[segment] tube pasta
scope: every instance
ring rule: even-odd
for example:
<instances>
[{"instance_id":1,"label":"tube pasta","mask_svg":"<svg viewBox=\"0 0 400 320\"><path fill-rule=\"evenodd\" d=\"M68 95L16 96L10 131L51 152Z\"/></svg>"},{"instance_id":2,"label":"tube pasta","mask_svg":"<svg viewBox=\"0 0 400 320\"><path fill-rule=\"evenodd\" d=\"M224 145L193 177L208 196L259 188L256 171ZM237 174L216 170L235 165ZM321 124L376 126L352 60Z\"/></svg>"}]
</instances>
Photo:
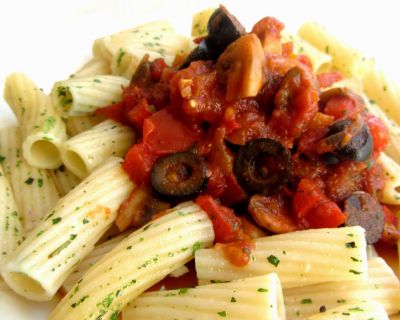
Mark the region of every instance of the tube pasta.
<instances>
[{"instance_id":1,"label":"tube pasta","mask_svg":"<svg viewBox=\"0 0 400 320\"><path fill-rule=\"evenodd\" d=\"M126 238L128 234L125 233L121 235L113 238L96 246L92 252L84 259L79 264L63 283L63 288L66 292L70 291L73 287L91 267L95 265L105 254L109 252L117 246L122 240Z\"/></svg>"},{"instance_id":2,"label":"tube pasta","mask_svg":"<svg viewBox=\"0 0 400 320\"><path fill-rule=\"evenodd\" d=\"M9 286L17 293L31 300L46 301L51 299L67 277L73 271L73 267L91 251L97 241L110 225L116 217L118 207L129 194L134 187L126 173L122 170L121 163L122 159L116 158L110 158L105 164L97 169L88 178L83 181L65 197L61 199L54 208L38 226L28 234L26 239L2 270L2 276Z\"/></svg>"},{"instance_id":3,"label":"tube pasta","mask_svg":"<svg viewBox=\"0 0 400 320\"><path fill-rule=\"evenodd\" d=\"M191 48L191 41L187 38L176 33L170 23L162 21L157 21L137 26L137 27L98 39L94 42L93 49L93 55L109 61L111 65L112 73L116 75L123 75L130 79L145 54L148 53L151 61L157 58L163 58L167 64L171 65L177 54L185 54L189 52Z\"/></svg>"},{"instance_id":4,"label":"tube pasta","mask_svg":"<svg viewBox=\"0 0 400 320\"><path fill-rule=\"evenodd\" d=\"M106 120L86 131L81 133L66 141L62 148L61 155L65 166L79 178L83 178L91 172L100 164L106 160L109 156L124 156L135 141L135 133L130 127L124 126L112 120Z\"/></svg>"},{"instance_id":5,"label":"tube pasta","mask_svg":"<svg viewBox=\"0 0 400 320\"><path fill-rule=\"evenodd\" d=\"M109 75L111 74L110 63L105 60L101 58L95 57L93 57L71 76L71 78L83 78L96 76L101 75Z\"/></svg>"},{"instance_id":6,"label":"tube pasta","mask_svg":"<svg viewBox=\"0 0 400 320\"><path fill-rule=\"evenodd\" d=\"M0 129L0 155L3 160L3 166L4 172L10 183L13 191L18 211L22 218L25 232L31 230L40 220L44 214L52 209L58 200L59 195L53 181L50 176L47 170L35 168L28 164L22 155L21 147L22 143L21 133L19 127L6 127Z\"/></svg>"},{"instance_id":7,"label":"tube pasta","mask_svg":"<svg viewBox=\"0 0 400 320\"><path fill-rule=\"evenodd\" d=\"M66 119L65 119L67 130L68 135L71 137L88 130L90 129L101 122L104 121L104 118L100 116L94 115L96 114L92 114L90 115L82 116L70 117Z\"/></svg>"},{"instance_id":8,"label":"tube pasta","mask_svg":"<svg viewBox=\"0 0 400 320\"><path fill-rule=\"evenodd\" d=\"M263 276L243 279L228 283L223 283L201 286L193 288L163 291L145 293L133 301L123 310L122 314L124 320L131 320L135 319L150 320L160 319L160 314L164 320L185 319L221 319L221 317L225 317L229 319L247 320L282 320L286 319L282 291L278 276L273 273Z\"/></svg>"},{"instance_id":9,"label":"tube pasta","mask_svg":"<svg viewBox=\"0 0 400 320\"><path fill-rule=\"evenodd\" d=\"M369 60L366 60L360 52L344 44L331 35L319 24L312 22L305 22L300 28L298 32L300 37L321 51L324 52L332 57L332 61L331 68L343 72L346 76L358 78L362 78L363 74L373 65L373 61Z\"/></svg>"},{"instance_id":10,"label":"tube pasta","mask_svg":"<svg viewBox=\"0 0 400 320\"><path fill-rule=\"evenodd\" d=\"M14 113L21 127L23 143L23 154L28 163L33 166L44 169L53 169L61 166L61 159L59 149L62 142L67 139L65 125L55 110L48 96L43 93L42 89L38 88L30 79L23 74L19 73L14 73L6 78L4 93L4 97L7 102Z\"/></svg>"},{"instance_id":11,"label":"tube pasta","mask_svg":"<svg viewBox=\"0 0 400 320\"><path fill-rule=\"evenodd\" d=\"M303 286L326 281L339 281L365 279L367 274L366 245L364 231L361 227L345 227L347 228L307 230L255 239L256 248L253 252L253 261L245 267L237 267L227 261L221 249L217 248L200 250L196 252L196 269L199 283L203 284L212 281L227 281L274 272L279 275L283 288Z\"/></svg>"},{"instance_id":12,"label":"tube pasta","mask_svg":"<svg viewBox=\"0 0 400 320\"><path fill-rule=\"evenodd\" d=\"M386 181L383 190L381 191L380 198L381 202L389 204L400 205L400 194L399 190L400 184L400 165L384 153L382 152L378 159L383 166L385 174Z\"/></svg>"},{"instance_id":13,"label":"tube pasta","mask_svg":"<svg viewBox=\"0 0 400 320\"><path fill-rule=\"evenodd\" d=\"M97 108L106 106L121 100L122 92L122 88L129 85L129 80L122 77L107 75L99 75L99 76L80 78L73 78L55 83L52 89L51 95L54 106L64 118L86 115L93 113Z\"/></svg>"},{"instance_id":14,"label":"tube pasta","mask_svg":"<svg viewBox=\"0 0 400 320\"><path fill-rule=\"evenodd\" d=\"M321 307L328 309L336 308L344 304L351 303L366 299L373 299L380 303L389 315L394 314L400 311L400 282L389 266L381 258L375 257L368 260L368 278L360 281L349 281L322 283L309 286L286 289L284 291L286 312L289 319L305 318L314 314L318 313Z\"/></svg>"},{"instance_id":15,"label":"tube pasta","mask_svg":"<svg viewBox=\"0 0 400 320\"><path fill-rule=\"evenodd\" d=\"M388 117L392 119L400 126L400 89L397 84L387 78L383 73L379 71L374 68L368 68L366 73L362 79L364 90L368 97L374 101Z\"/></svg>"},{"instance_id":16,"label":"tube pasta","mask_svg":"<svg viewBox=\"0 0 400 320\"><path fill-rule=\"evenodd\" d=\"M24 231L22 227L21 218L18 212L11 187L5 175L1 163L0 165L0 268L4 265L8 257L21 243L23 239L23 235Z\"/></svg>"},{"instance_id":17,"label":"tube pasta","mask_svg":"<svg viewBox=\"0 0 400 320\"><path fill-rule=\"evenodd\" d=\"M53 170L49 170L49 173L57 189L60 196L62 197L64 196L77 185L78 185L81 180L77 177L71 172L64 167L66 166L62 166L57 169Z\"/></svg>"},{"instance_id":18,"label":"tube pasta","mask_svg":"<svg viewBox=\"0 0 400 320\"><path fill-rule=\"evenodd\" d=\"M302 54L308 56L310 59L314 72L323 71L331 64L332 60L331 56L318 49L309 43L298 36L291 34L284 29L281 33L283 43L284 42L289 42L289 41L293 42L294 52L298 54Z\"/></svg>"},{"instance_id":19,"label":"tube pasta","mask_svg":"<svg viewBox=\"0 0 400 320\"><path fill-rule=\"evenodd\" d=\"M210 8L203 10L193 15L192 21L191 34L192 37L198 37L207 35L208 31L207 30L208 21L209 19L216 9L217 8Z\"/></svg>"},{"instance_id":20,"label":"tube pasta","mask_svg":"<svg viewBox=\"0 0 400 320\"><path fill-rule=\"evenodd\" d=\"M373 300L366 300L351 304L347 304L334 309L330 309L325 312L314 315L305 320L336 320L340 319L359 320L373 319L380 320L385 320L389 319L388 316L382 306L377 302Z\"/></svg>"},{"instance_id":21,"label":"tube pasta","mask_svg":"<svg viewBox=\"0 0 400 320\"><path fill-rule=\"evenodd\" d=\"M125 306L148 288L163 278L172 271L180 267L193 258L194 253L197 249L213 245L214 236L212 224L207 215L198 205L188 202L170 210L169 213L151 222L133 233L93 266L67 295L62 300L50 316L48 320L97 319L117 319L117 316Z\"/></svg>"}]
</instances>

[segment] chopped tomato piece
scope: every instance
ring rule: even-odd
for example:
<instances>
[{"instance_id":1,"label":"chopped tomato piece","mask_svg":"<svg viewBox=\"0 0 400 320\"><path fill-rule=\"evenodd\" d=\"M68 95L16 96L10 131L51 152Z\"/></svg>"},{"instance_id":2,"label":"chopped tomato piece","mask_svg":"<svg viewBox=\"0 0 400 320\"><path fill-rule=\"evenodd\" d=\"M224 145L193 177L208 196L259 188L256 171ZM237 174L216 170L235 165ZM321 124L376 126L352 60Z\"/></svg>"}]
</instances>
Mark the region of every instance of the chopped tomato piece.
<instances>
[{"instance_id":1,"label":"chopped tomato piece","mask_svg":"<svg viewBox=\"0 0 400 320\"><path fill-rule=\"evenodd\" d=\"M160 81L163 71L167 66L166 62L162 58L158 58L153 61L150 66L151 76L152 81L156 82L159 81Z\"/></svg>"},{"instance_id":2,"label":"chopped tomato piece","mask_svg":"<svg viewBox=\"0 0 400 320\"><path fill-rule=\"evenodd\" d=\"M177 119L166 109L162 109L145 120L143 126L143 141L148 147L153 154L158 156L183 151L193 146L196 142L200 140L201 135L185 126L183 122Z\"/></svg>"},{"instance_id":3,"label":"chopped tomato piece","mask_svg":"<svg viewBox=\"0 0 400 320\"><path fill-rule=\"evenodd\" d=\"M243 237L243 233L241 229L241 223L240 219L236 216L233 210L220 204L216 200L209 196L205 195L202 195L197 198L196 202L202 209L206 211L213 224L214 231L215 235L215 241L221 243L227 243L234 242L239 240Z\"/></svg>"},{"instance_id":4,"label":"chopped tomato piece","mask_svg":"<svg viewBox=\"0 0 400 320\"><path fill-rule=\"evenodd\" d=\"M345 216L336 203L327 198L323 192L318 186L318 185L311 180L307 179L302 179L299 184L293 200L293 208L300 223L307 228L334 228L339 226L345 222Z\"/></svg>"},{"instance_id":5,"label":"chopped tomato piece","mask_svg":"<svg viewBox=\"0 0 400 320\"><path fill-rule=\"evenodd\" d=\"M373 140L374 154L375 158L381 152L385 149L389 141L389 135L387 127L385 125L381 119L371 114L367 114L366 117L366 121L371 134Z\"/></svg>"},{"instance_id":6,"label":"chopped tomato piece","mask_svg":"<svg viewBox=\"0 0 400 320\"><path fill-rule=\"evenodd\" d=\"M128 152L123 163L123 167L125 171L130 177L130 179L139 185L149 180L151 169L156 159L156 158L150 151L146 144L142 143L134 145Z\"/></svg>"},{"instance_id":7,"label":"chopped tomato piece","mask_svg":"<svg viewBox=\"0 0 400 320\"><path fill-rule=\"evenodd\" d=\"M225 257L234 265L239 267L243 267L247 265L251 262L251 253L255 248L254 243L250 240L244 240L236 242L225 244L219 244L217 247L221 248L223 252Z\"/></svg>"},{"instance_id":8,"label":"chopped tomato piece","mask_svg":"<svg viewBox=\"0 0 400 320\"><path fill-rule=\"evenodd\" d=\"M325 107L323 111L325 114L333 116L336 120L346 118L355 118L355 115L359 113L364 110L364 107L360 105L357 101L349 96L345 95L337 95L330 98Z\"/></svg>"},{"instance_id":9,"label":"chopped tomato piece","mask_svg":"<svg viewBox=\"0 0 400 320\"><path fill-rule=\"evenodd\" d=\"M97 115L104 116L107 118L111 119L118 122L122 124L128 125L129 123L127 119L126 118L126 112L125 107L123 102L118 102L120 103L112 104L112 105L97 109L95 112Z\"/></svg>"},{"instance_id":10,"label":"chopped tomato piece","mask_svg":"<svg viewBox=\"0 0 400 320\"><path fill-rule=\"evenodd\" d=\"M341 72L337 71L333 71L331 72L321 73L317 75L317 79L319 83L320 88L324 88L332 86L332 84L339 81L343 79L343 75Z\"/></svg>"},{"instance_id":11,"label":"chopped tomato piece","mask_svg":"<svg viewBox=\"0 0 400 320\"><path fill-rule=\"evenodd\" d=\"M145 98L141 98L138 102L128 113L129 122L141 133L143 129L143 124L145 119L149 118L154 112L155 111L153 107L148 104L146 99Z\"/></svg>"}]
</instances>

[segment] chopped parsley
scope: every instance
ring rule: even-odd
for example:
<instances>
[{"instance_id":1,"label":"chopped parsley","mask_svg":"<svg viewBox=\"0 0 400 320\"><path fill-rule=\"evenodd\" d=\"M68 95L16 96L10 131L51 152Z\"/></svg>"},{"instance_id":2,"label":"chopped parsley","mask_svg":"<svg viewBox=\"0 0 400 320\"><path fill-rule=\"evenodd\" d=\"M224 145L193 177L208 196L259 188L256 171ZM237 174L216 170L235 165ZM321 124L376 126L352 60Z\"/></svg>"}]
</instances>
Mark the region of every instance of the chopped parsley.
<instances>
[{"instance_id":1,"label":"chopped parsley","mask_svg":"<svg viewBox=\"0 0 400 320\"><path fill-rule=\"evenodd\" d=\"M218 315L222 317L226 317L227 315L226 311L221 311L216 313L218 314Z\"/></svg>"},{"instance_id":2,"label":"chopped parsley","mask_svg":"<svg viewBox=\"0 0 400 320\"><path fill-rule=\"evenodd\" d=\"M269 263L275 266L276 268L279 265L280 261L276 256L272 255L270 255L267 259Z\"/></svg>"}]
</instances>

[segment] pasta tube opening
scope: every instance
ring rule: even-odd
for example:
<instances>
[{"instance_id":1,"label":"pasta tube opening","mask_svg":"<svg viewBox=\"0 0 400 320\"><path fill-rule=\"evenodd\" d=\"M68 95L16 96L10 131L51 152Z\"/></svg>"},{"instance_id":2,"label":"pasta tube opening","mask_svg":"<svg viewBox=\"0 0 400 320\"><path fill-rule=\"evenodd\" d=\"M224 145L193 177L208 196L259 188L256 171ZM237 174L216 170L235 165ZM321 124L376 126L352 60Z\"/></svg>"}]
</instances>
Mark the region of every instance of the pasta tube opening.
<instances>
[{"instance_id":1,"label":"pasta tube opening","mask_svg":"<svg viewBox=\"0 0 400 320\"><path fill-rule=\"evenodd\" d=\"M31 139L28 139L24 145L24 154L28 154L32 165L38 167L53 168L57 168L61 162L61 157L60 152L58 147L55 143L51 141Z\"/></svg>"},{"instance_id":2,"label":"pasta tube opening","mask_svg":"<svg viewBox=\"0 0 400 320\"><path fill-rule=\"evenodd\" d=\"M41 285L41 284L31 277L23 273L17 272L13 272L9 274L9 279L18 286L20 287L24 287L25 288L31 292L38 295L43 295L46 291Z\"/></svg>"},{"instance_id":3,"label":"pasta tube opening","mask_svg":"<svg viewBox=\"0 0 400 320\"><path fill-rule=\"evenodd\" d=\"M65 150L63 153L63 157L65 165L69 168L69 170L75 174L77 176L82 178L87 176L89 172L84 160L82 158L77 152L70 150Z\"/></svg>"}]
</instances>

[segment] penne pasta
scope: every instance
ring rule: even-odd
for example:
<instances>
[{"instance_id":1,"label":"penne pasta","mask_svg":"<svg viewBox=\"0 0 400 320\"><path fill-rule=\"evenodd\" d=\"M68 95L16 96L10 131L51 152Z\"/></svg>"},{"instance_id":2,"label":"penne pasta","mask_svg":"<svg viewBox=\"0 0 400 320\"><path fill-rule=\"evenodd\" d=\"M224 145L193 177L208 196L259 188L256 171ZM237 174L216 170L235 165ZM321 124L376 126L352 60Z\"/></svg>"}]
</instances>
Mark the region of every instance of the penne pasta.
<instances>
[{"instance_id":1,"label":"penne pasta","mask_svg":"<svg viewBox=\"0 0 400 320\"><path fill-rule=\"evenodd\" d=\"M206 213L198 206L191 202L187 202L171 210L165 215L153 221L134 232L108 253L90 269L76 285L62 300L50 316L48 320L97 319L116 319L121 310L131 301L171 272L180 267L193 258L194 252L200 248L212 245L214 238L212 225Z\"/></svg>"},{"instance_id":2,"label":"penne pasta","mask_svg":"<svg viewBox=\"0 0 400 320\"><path fill-rule=\"evenodd\" d=\"M382 152L377 160L383 165L386 181L383 190L381 191L380 198L381 202L389 204L393 204L396 205L400 204L400 194L399 190L400 182L400 165L384 153Z\"/></svg>"},{"instance_id":3,"label":"penne pasta","mask_svg":"<svg viewBox=\"0 0 400 320\"><path fill-rule=\"evenodd\" d=\"M65 196L65 195L77 185L78 185L81 180L68 170L66 169L64 165L63 165L57 169L53 170L49 170L49 173L57 189L60 196L61 197Z\"/></svg>"},{"instance_id":4,"label":"penne pasta","mask_svg":"<svg viewBox=\"0 0 400 320\"><path fill-rule=\"evenodd\" d=\"M74 270L68 277L64 282L62 286L66 292L70 291L88 270L96 264L105 254L109 252L115 247L124 239L128 236L128 232L123 234L115 237L96 246L92 252L80 262Z\"/></svg>"},{"instance_id":5,"label":"penne pasta","mask_svg":"<svg viewBox=\"0 0 400 320\"><path fill-rule=\"evenodd\" d=\"M171 24L163 21L157 21L137 26L137 27L98 39L94 42L93 49L93 55L106 60L111 63L112 74L126 76L130 80L138 65L146 53L149 54L150 60L159 58L163 58L168 65L172 64L177 54L184 55L188 53L191 49L191 40L186 37L177 34Z\"/></svg>"},{"instance_id":6,"label":"penne pasta","mask_svg":"<svg viewBox=\"0 0 400 320\"><path fill-rule=\"evenodd\" d=\"M74 268L83 258L91 252L96 242L116 218L118 207L133 189L133 185L121 166L121 158L110 158L105 164L100 167L57 203L53 210L48 213L38 226L27 235L27 239L18 249L2 270L2 276L7 283L14 291L30 300L46 301L51 299Z\"/></svg>"},{"instance_id":7,"label":"penne pasta","mask_svg":"<svg viewBox=\"0 0 400 320\"><path fill-rule=\"evenodd\" d=\"M120 124L112 120L106 120L86 131L81 133L66 141L62 147L61 156L66 167L77 176L82 179L93 171L97 166L105 161L109 156L116 156L123 157L135 141L135 132L129 127Z\"/></svg>"},{"instance_id":8,"label":"penne pasta","mask_svg":"<svg viewBox=\"0 0 400 320\"><path fill-rule=\"evenodd\" d=\"M332 57L331 69L341 71L345 76L363 79L362 78L364 73L373 66L373 61L369 60L366 60L360 52L341 42L326 31L325 28L318 24L313 22L305 22L300 28L298 32L300 37L321 51L324 52Z\"/></svg>"},{"instance_id":9,"label":"penne pasta","mask_svg":"<svg viewBox=\"0 0 400 320\"><path fill-rule=\"evenodd\" d=\"M124 320L131 320L135 319L148 320L153 320L160 319L160 314L164 320L185 319L219 319L223 318L241 320L282 320L286 319L283 301L282 289L277 275L273 273L263 276L238 280L228 283L223 283L180 289L145 293L133 301L123 310L122 315Z\"/></svg>"},{"instance_id":10,"label":"penne pasta","mask_svg":"<svg viewBox=\"0 0 400 320\"><path fill-rule=\"evenodd\" d=\"M200 285L214 281L226 281L276 272L280 278L283 288L288 288L308 285L320 282L365 279L367 275L366 247L364 231L361 227L345 227L347 228L307 230L255 239L255 249L252 253L254 259L249 265L242 267L235 266L226 259L222 250L218 248L200 250L196 252L196 270Z\"/></svg>"},{"instance_id":11,"label":"penne pasta","mask_svg":"<svg viewBox=\"0 0 400 320\"><path fill-rule=\"evenodd\" d=\"M381 305L377 302L372 300L366 300L355 303L343 305L343 306L328 310L312 316L305 320L336 320L340 319L359 320L375 320L373 319L385 320L389 319L388 316Z\"/></svg>"},{"instance_id":12,"label":"penne pasta","mask_svg":"<svg viewBox=\"0 0 400 320\"><path fill-rule=\"evenodd\" d=\"M69 137L72 137L90 129L94 126L100 123L105 120L103 117L95 115L96 114L92 114L90 115L82 116L70 117L66 119L65 120L67 131Z\"/></svg>"},{"instance_id":13,"label":"penne pasta","mask_svg":"<svg viewBox=\"0 0 400 320\"><path fill-rule=\"evenodd\" d=\"M129 81L122 77L107 75L96 76L83 78L72 78L67 80L56 82L53 87L51 95L53 103L58 112L65 118L73 116L79 116L88 115L94 112L97 108L106 106L120 101L121 99L123 87L128 87Z\"/></svg>"},{"instance_id":14,"label":"penne pasta","mask_svg":"<svg viewBox=\"0 0 400 320\"><path fill-rule=\"evenodd\" d=\"M206 9L201 11L193 15L192 21L191 34L192 37L199 37L207 35L208 31L207 32L207 27L209 19L216 9L217 8L208 8Z\"/></svg>"},{"instance_id":15,"label":"penne pasta","mask_svg":"<svg viewBox=\"0 0 400 320\"><path fill-rule=\"evenodd\" d=\"M59 149L61 144L67 138L65 125L55 110L49 97L27 77L23 74L19 73L14 73L6 78L4 93L4 97L15 115L21 128L23 144L23 154L28 163L33 166L44 169L53 169L61 166L61 159Z\"/></svg>"},{"instance_id":16,"label":"penne pasta","mask_svg":"<svg viewBox=\"0 0 400 320\"><path fill-rule=\"evenodd\" d=\"M59 195L55 185L48 171L43 169L39 169L28 164L22 155L22 139L19 127L6 127L0 129L0 154L2 161L4 172L11 185L18 210L17 210L23 220L23 226L25 231L31 230L35 225L39 223L44 214L50 211L59 199Z\"/></svg>"},{"instance_id":17,"label":"penne pasta","mask_svg":"<svg viewBox=\"0 0 400 320\"><path fill-rule=\"evenodd\" d=\"M1 163L0 166L0 269L5 263L10 254L22 243L24 232L22 225L22 219L19 214L17 208L14 198L13 192L9 183L5 175Z\"/></svg>"},{"instance_id":18,"label":"penne pasta","mask_svg":"<svg viewBox=\"0 0 400 320\"><path fill-rule=\"evenodd\" d=\"M95 57L93 57L78 70L72 75L69 77L74 78L84 78L102 75L110 75L111 71L109 62L101 58Z\"/></svg>"},{"instance_id":19,"label":"penne pasta","mask_svg":"<svg viewBox=\"0 0 400 320\"><path fill-rule=\"evenodd\" d=\"M332 62L332 57L320 50L315 47L308 42L296 35L291 34L284 29L281 33L282 41L285 42L289 42L289 41L293 43L293 48L295 53L305 55L310 59L314 72L325 71Z\"/></svg>"},{"instance_id":20,"label":"penne pasta","mask_svg":"<svg viewBox=\"0 0 400 320\"><path fill-rule=\"evenodd\" d=\"M318 313L321 308L326 309L331 309L339 307L344 304L353 303L366 299L373 299L380 303L389 315L394 314L400 311L400 283L393 271L381 258L375 257L368 260L368 278L358 281L328 282L302 287L290 288L284 290L286 313L289 319L304 318L312 315Z\"/></svg>"}]
</instances>

